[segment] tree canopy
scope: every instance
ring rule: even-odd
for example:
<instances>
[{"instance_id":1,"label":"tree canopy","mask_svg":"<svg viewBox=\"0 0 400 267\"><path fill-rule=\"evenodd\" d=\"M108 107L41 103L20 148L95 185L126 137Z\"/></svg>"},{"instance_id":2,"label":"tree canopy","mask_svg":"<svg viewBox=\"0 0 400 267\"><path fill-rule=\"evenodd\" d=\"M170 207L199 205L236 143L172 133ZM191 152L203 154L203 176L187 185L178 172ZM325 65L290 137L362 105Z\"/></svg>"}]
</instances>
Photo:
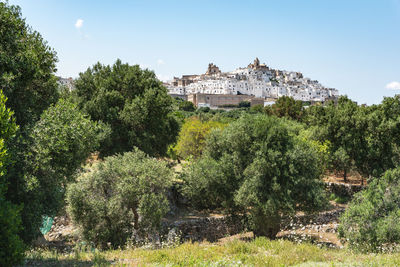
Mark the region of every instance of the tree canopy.
<instances>
[{"instance_id":1,"label":"tree canopy","mask_svg":"<svg viewBox=\"0 0 400 267\"><path fill-rule=\"evenodd\" d=\"M323 186L320 177L322 171L319 159L318 149L309 142L297 137L301 126L275 117L270 117L263 115L247 115L232 123L222 130L212 132L207 140L203 156L197 161L190 165L184 176L185 183L183 191L191 200L194 205L200 208L213 208L222 207L232 210L243 210L250 213L254 231L256 235L263 235L274 238L280 227L281 216L285 214L291 214L296 210L302 210L309 211L320 208L325 204L325 198Z\"/></svg>"},{"instance_id":2,"label":"tree canopy","mask_svg":"<svg viewBox=\"0 0 400 267\"><path fill-rule=\"evenodd\" d=\"M110 155L130 150L135 146L151 155L162 155L166 153L168 145L175 141L179 126L172 114L172 99L167 93L166 89L156 77L153 71L143 70L137 65L130 66L118 60L111 66L106 66L99 63L81 73L75 84L79 101L78 105L96 121L101 121L109 125L112 131L110 141L102 143L101 150L102 155Z\"/></svg>"},{"instance_id":3,"label":"tree canopy","mask_svg":"<svg viewBox=\"0 0 400 267\"><path fill-rule=\"evenodd\" d=\"M102 247L106 247L109 241L113 247L123 246L136 229L150 232L160 226L161 219L169 209L169 205L166 195L167 188L171 185L172 173L165 163L150 157L136 148L131 152L106 158L101 162L95 164L89 173L82 173L75 183L69 186L67 195L68 211L75 223L82 228L84 238Z\"/></svg>"},{"instance_id":4,"label":"tree canopy","mask_svg":"<svg viewBox=\"0 0 400 267\"><path fill-rule=\"evenodd\" d=\"M27 25L22 17L20 7L11 5L6 2L0 2L0 88L8 98L7 106L15 112L16 122L21 128L38 120L41 114L51 103L56 103L58 96L56 78L53 73L56 71L56 63L57 59L55 51L49 47L38 32L34 31Z\"/></svg>"},{"instance_id":5,"label":"tree canopy","mask_svg":"<svg viewBox=\"0 0 400 267\"><path fill-rule=\"evenodd\" d=\"M370 183L366 189L356 194L343 215L341 216L340 221L339 233L343 237L347 239L351 247L358 250L371 252L384 251L390 251L397 248L400 241L400 167L395 169L386 171L384 175L379 179L375 179Z\"/></svg>"}]
</instances>

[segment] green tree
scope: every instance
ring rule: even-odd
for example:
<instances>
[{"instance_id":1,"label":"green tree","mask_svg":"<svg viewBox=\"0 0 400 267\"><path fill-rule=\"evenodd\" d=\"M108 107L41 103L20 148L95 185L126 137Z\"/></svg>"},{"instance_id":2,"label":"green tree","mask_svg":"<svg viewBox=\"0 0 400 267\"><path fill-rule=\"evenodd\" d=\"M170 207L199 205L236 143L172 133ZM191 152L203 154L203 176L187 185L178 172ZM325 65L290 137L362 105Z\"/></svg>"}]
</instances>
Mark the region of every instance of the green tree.
<instances>
[{"instance_id":1,"label":"green tree","mask_svg":"<svg viewBox=\"0 0 400 267\"><path fill-rule=\"evenodd\" d=\"M365 137L367 132L367 125L366 115L358 105L345 96L338 98L338 103L330 102L324 107L310 107L304 119L310 126L317 128L315 132L318 136L316 137L322 142L326 140L330 143L331 166L338 171L344 171L344 177L346 180L347 171L356 168L360 170L360 164L365 158L367 153L367 146Z\"/></svg>"},{"instance_id":2,"label":"green tree","mask_svg":"<svg viewBox=\"0 0 400 267\"><path fill-rule=\"evenodd\" d=\"M6 98L0 90L0 241L0 266L12 266L20 262L23 258L24 246L21 239L18 235L21 229L20 207L17 206L5 199L4 195L7 189L8 185L7 181L5 177L6 168L10 161L6 146L7 141L14 135L17 129L13 115L13 112L5 106Z\"/></svg>"},{"instance_id":3,"label":"green tree","mask_svg":"<svg viewBox=\"0 0 400 267\"><path fill-rule=\"evenodd\" d=\"M27 25L22 17L20 7L11 5L6 2L0 2L0 31L1 35L0 42L0 88L8 98L8 106L15 112L16 122L21 128L38 120L42 112L51 104L56 102L58 97L56 78L54 75L56 68L56 53L47 44L38 32L34 31Z\"/></svg>"},{"instance_id":4,"label":"green tree","mask_svg":"<svg viewBox=\"0 0 400 267\"><path fill-rule=\"evenodd\" d=\"M353 166L350 158L346 152L341 146L338 150L336 150L332 156L331 161L332 166L334 170L338 171L342 171L343 173L344 182L347 182L347 175Z\"/></svg>"},{"instance_id":5,"label":"green tree","mask_svg":"<svg viewBox=\"0 0 400 267\"><path fill-rule=\"evenodd\" d=\"M177 154L180 158L185 159L191 157L197 158L201 155L205 144L205 139L212 129L218 128L220 129L224 127L225 125L219 122L209 120L204 122L200 121L198 117L193 117L186 119L183 125L179 134L177 144L175 149Z\"/></svg>"},{"instance_id":6,"label":"green tree","mask_svg":"<svg viewBox=\"0 0 400 267\"><path fill-rule=\"evenodd\" d=\"M84 173L78 178L76 183L70 185L67 193L68 211L75 223L83 229L83 238L105 248L110 241L113 247L124 246L128 238L132 236L134 230L149 232L159 227L162 218L170 208L166 195L167 188L171 185L172 173L164 162L149 157L137 148L133 151L120 155L109 157L95 165L90 172Z\"/></svg>"},{"instance_id":7,"label":"green tree","mask_svg":"<svg viewBox=\"0 0 400 267\"><path fill-rule=\"evenodd\" d=\"M251 105L249 101L241 101L238 105L239 108L250 108L250 104Z\"/></svg>"},{"instance_id":8,"label":"green tree","mask_svg":"<svg viewBox=\"0 0 400 267\"><path fill-rule=\"evenodd\" d=\"M339 233L341 237L346 238L351 248L358 250L372 252L378 252L389 251L392 249L398 249L398 245L400 241L400 167L395 169L386 171L384 175L379 179L375 179L370 183L366 189L356 194L343 215L340 219Z\"/></svg>"},{"instance_id":9,"label":"green tree","mask_svg":"<svg viewBox=\"0 0 400 267\"><path fill-rule=\"evenodd\" d=\"M282 216L293 214L296 210L312 211L323 207L326 202L323 184L320 178L322 170L319 158L319 148L298 136L303 127L297 123L263 115L247 115L232 123L222 130L212 132L207 139L205 150L201 158L189 166L183 177L185 182L183 190L184 194L192 200L193 204L201 208L211 208L222 207L232 211L241 211L250 215L254 233L274 238L279 230Z\"/></svg>"},{"instance_id":10,"label":"green tree","mask_svg":"<svg viewBox=\"0 0 400 267\"><path fill-rule=\"evenodd\" d=\"M385 98L381 104L370 106L359 106L355 103L346 97L340 97L336 106L332 101L326 107L318 106L307 109L304 119L308 126L315 129L315 137L321 141L328 140L331 145L331 151L333 167L339 168L339 170L349 169L356 169L363 177L380 177L386 170L396 167L400 162L400 97ZM343 161L347 158L347 162ZM338 161L339 158L343 159Z\"/></svg>"},{"instance_id":11,"label":"green tree","mask_svg":"<svg viewBox=\"0 0 400 267\"><path fill-rule=\"evenodd\" d=\"M196 109L196 108L192 102L188 101L181 101L179 104L179 110L190 112L194 112Z\"/></svg>"},{"instance_id":12,"label":"green tree","mask_svg":"<svg viewBox=\"0 0 400 267\"><path fill-rule=\"evenodd\" d=\"M265 113L269 115L274 115L278 117L284 117L300 121L303 115L304 111L303 105L301 101L295 100L291 97L285 96L281 96L283 97L278 98L276 102L271 106L266 106L264 109Z\"/></svg>"},{"instance_id":13,"label":"green tree","mask_svg":"<svg viewBox=\"0 0 400 267\"><path fill-rule=\"evenodd\" d=\"M359 157L356 163L359 172L366 177L380 177L386 170L394 168L400 164L400 97L386 97L381 104L368 107L359 107L362 113L362 117L365 121L365 129L363 135L365 146L365 148L358 153Z\"/></svg>"},{"instance_id":14,"label":"green tree","mask_svg":"<svg viewBox=\"0 0 400 267\"><path fill-rule=\"evenodd\" d=\"M15 137L5 140L8 153L13 164L9 164L3 178L7 186L4 193L4 198L15 205L23 208L21 212L23 224L23 231L20 236L26 241L33 239L30 231L33 220L27 218L39 216L35 204L36 196L32 199L28 197L35 186L34 180L30 180L27 172L29 163L26 157L30 155L31 133L33 126L39 119L42 112L58 99L57 83L54 74L57 60L55 52L49 47L40 34L27 25L21 14L21 9L17 6L9 5L7 1L1 1L0 8L0 88L8 99L7 106L15 112L15 119L20 128L17 132ZM18 228L17 220L14 227Z\"/></svg>"},{"instance_id":15,"label":"green tree","mask_svg":"<svg viewBox=\"0 0 400 267\"><path fill-rule=\"evenodd\" d=\"M150 155L162 155L166 153L169 144L175 141L180 127L172 114L172 99L167 93L166 89L152 71L140 69L138 65L131 66L127 64L123 64L118 59L113 66L106 66L98 63L81 74L75 83L77 94L79 98L79 106L90 115L93 120L101 121L109 125L112 130L111 139L101 145L101 154L108 155L131 150L135 145Z\"/></svg>"},{"instance_id":16,"label":"green tree","mask_svg":"<svg viewBox=\"0 0 400 267\"><path fill-rule=\"evenodd\" d=\"M39 230L43 216L54 216L64 204L64 194L67 184L72 181L77 170L90 154L98 148L100 142L105 138L110 130L103 125L91 121L88 117L81 113L76 105L62 99L56 104L46 110L30 132L29 136L14 142L15 145L22 145L18 142L27 142L23 145L28 149L18 156L20 169L14 168L13 173L14 181L9 185L8 198L18 204L23 204L22 219L24 228L22 234L24 241L29 242L40 234Z\"/></svg>"}]
</instances>

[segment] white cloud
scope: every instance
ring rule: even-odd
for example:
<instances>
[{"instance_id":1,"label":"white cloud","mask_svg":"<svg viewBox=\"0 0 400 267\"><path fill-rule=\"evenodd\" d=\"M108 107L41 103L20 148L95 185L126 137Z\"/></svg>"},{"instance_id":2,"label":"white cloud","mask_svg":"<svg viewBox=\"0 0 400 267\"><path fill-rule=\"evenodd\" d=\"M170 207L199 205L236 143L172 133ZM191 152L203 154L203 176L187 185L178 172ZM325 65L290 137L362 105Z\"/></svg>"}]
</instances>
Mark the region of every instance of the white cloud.
<instances>
[{"instance_id":1,"label":"white cloud","mask_svg":"<svg viewBox=\"0 0 400 267\"><path fill-rule=\"evenodd\" d=\"M392 82L391 82L386 85L386 89L396 90L400 90L400 82L394 81Z\"/></svg>"},{"instance_id":2,"label":"white cloud","mask_svg":"<svg viewBox=\"0 0 400 267\"><path fill-rule=\"evenodd\" d=\"M158 59L157 61L157 65L160 66L160 65L164 65L165 63L162 59Z\"/></svg>"},{"instance_id":3,"label":"white cloud","mask_svg":"<svg viewBox=\"0 0 400 267\"><path fill-rule=\"evenodd\" d=\"M75 26L78 30L79 29L83 26L83 22L85 22L81 19L77 19L76 24L75 22Z\"/></svg>"}]
</instances>

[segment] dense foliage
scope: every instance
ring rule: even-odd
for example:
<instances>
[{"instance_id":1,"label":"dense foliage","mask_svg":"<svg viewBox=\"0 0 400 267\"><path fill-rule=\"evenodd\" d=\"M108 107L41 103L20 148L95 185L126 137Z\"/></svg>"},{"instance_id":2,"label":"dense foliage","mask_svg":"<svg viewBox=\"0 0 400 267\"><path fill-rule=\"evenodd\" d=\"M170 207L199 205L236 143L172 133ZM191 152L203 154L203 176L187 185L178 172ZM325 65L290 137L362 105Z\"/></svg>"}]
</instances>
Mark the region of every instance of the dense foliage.
<instances>
[{"instance_id":1,"label":"dense foliage","mask_svg":"<svg viewBox=\"0 0 400 267\"><path fill-rule=\"evenodd\" d=\"M207 135L215 128L221 129L225 126L224 124L216 121L208 120L203 122L197 117L191 117L185 121L179 134L177 143L176 148L176 154L181 158L186 159L190 157L194 157L195 158L199 157L202 153Z\"/></svg>"},{"instance_id":2,"label":"dense foliage","mask_svg":"<svg viewBox=\"0 0 400 267\"><path fill-rule=\"evenodd\" d=\"M283 96L279 98L278 98L275 103L270 106L265 106L264 111L266 113L269 115L274 115L278 117L284 117L296 120L300 120L302 118L304 110L302 101L296 100L295 100L291 97L287 96Z\"/></svg>"},{"instance_id":3,"label":"dense foliage","mask_svg":"<svg viewBox=\"0 0 400 267\"><path fill-rule=\"evenodd\" d=\"M0 88L8 98L7 105L15 112L16 122L22 127L39 119L40 115L50 104L55 102L58 96L56 78L53 73L56 71L56 54L47 44L38 32L34 31L27 25L22 17L20 7L10 5L2 1L0 5Z\"/></svg>"},{"instance_id":4,"label":"dense foliage","mask_svg":"<svg viewBox=\"0 0 400 267\"><path fill-rule=\"evenodd\" d=\"M17 154L16 168L11 169L10 175L13 179L9 185L8 198L18 204L23 204L22 216L23 226L22 236L27 243L39 235L39 229L44 215L53 216L62 208L65 189L68 182L72 181L72 177L80 166L92 152L96 150L109 131L104 125L100 125L92 121L80 112L76 105L66 101L61 100L43 113L40 119L29 132L29 134L14 140L13 147L20 151L19 146L27 148L26 150Z\"/></svg>"},{"instance_id":5,"label":"dense foliage","mask_svg":"<svg viewBox=\"0 0 400 267\"><path fill-rule=\"evenodd\" d=\"M324 188L320 179L321 171L318 149L309 142L297 137L302 126L274 117L270 117L263 115L247 115L232 123L222 130L212 132L208 139L203 155L199 160L191 165L184 176L185 183L183 191L190 199L194 205L200 208L213 208L222 207L233 210L240 210L250 213L254 231L256 235L263 235L274 238L280 228L280 222L283 215L292 214L297 210L311 211L323 207L325 203Z\"/></svg>"},{"instance_id":6,"label":"dense foliage","mask_svg":"<svg viewBox=\"0 0 400 267\"><path fill-rule=\"evenodd\" d=\"M112 131L111 139L101 145L101 154L110 155L121 152L130 151L135 145L150 155L162 155L166 153L168 145L175 141L179 126L172 114L172 98L168 96L166 89L152 71L140 69L138 65L131 66L127 64L123 64L118 59L113 66L106 66L99 63L83 72L76 81L76 91L79 98L79 106L90 115L92 119L101 121L109 125Z\"/></svg>"},{"instance_id":7,"label":"dense foliage","mask_svg":"<svg viewBox=\"0 0 400 267\"><path fill-rule=\"evenodd\" d=\"M76 183L70 185L67 192L68 210L75 223L81 227L85 238L99 246L106 247L109 242L115 247L123 246L135 230L146 230L150 232L160 226L161 219L169 209L169 204L166 197L166 190L170 186L172 177L171 170L167 168L166 164L148 156L137 148L133 151L120 155L105 158L103 162L97 163L90 172L81 174Z\"/></svg>"},{"instance_id":8,"label":"dense foliage","mask_svg":"<svg viewBox=\"0 0 400 267\"><path fill-rule=\"evenodd\" d=\"M389 251L393 249L397 249L400 242L400 167L386 172L380 179L375 179L370 183L366 189L355 195L346 211L341 217L340 222L339 232L342 237L346 238L352 248L358 249L364 251Z\"/></svg>"},{"instance_id":9,"label":"dense foliage","mask_svg":"<svg viewBox=\"0 0 400 267\"><path fill-rule=\"evenodd\" d=\"M22 241L18 235L21 227L20 208L7 200L6 200L4 195L8 186L7 181L5 178L6 167L10 162L6 146L7 141L14 135L17 129L13 115L13 113L10 109L6 108L6 98L0 90L0 241L0 266L11 266L21 261L23 256L24 248Z\"/></svg>"},{"instance_id":10,"label":"dense foliage","mask_svg":"<svg viewBox=\"0 0 400 267\"><path fill-rule=\"evenodd\" d=\"M400 97L387 98L379 105L375 105L367 107L360 106L346 97L340 97L337 104L331 102L325 106L312 106L308 108L304 120L308 126L314 128L314 138L321 141L329 141L330 145L330 149L332 168L343 171L345 179L347 172L353 169L356 170L365 177L380 176L384 171L397 166L400 162Z\"/></svg>"}]
</instances>

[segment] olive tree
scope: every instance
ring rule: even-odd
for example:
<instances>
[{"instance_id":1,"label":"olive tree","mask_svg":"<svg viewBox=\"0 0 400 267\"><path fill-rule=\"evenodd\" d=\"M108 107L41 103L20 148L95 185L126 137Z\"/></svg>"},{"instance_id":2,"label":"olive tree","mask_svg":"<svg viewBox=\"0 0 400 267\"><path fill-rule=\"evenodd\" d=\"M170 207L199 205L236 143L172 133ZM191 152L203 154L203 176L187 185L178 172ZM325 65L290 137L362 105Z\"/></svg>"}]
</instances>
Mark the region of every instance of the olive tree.
<instances>
[{"instance_id":1,"label":"olive tree","mask_svg":"<svg viewBox=\"0 0 400 267\"><path fill-rule=\"evenodd\" d=\"M162 218L170 208L166 195L167 188L171 185L172 173L165 163L149 156L136 148L131 152L127 152L122 155L111 156L93 166L89 172L82 173L77 179L76 183L70 185L67 193L68 211L76 225L80 226L85 239L92 242L101 247L105 247L110 242L113 247L123 246L135 230L152 231L159 227Z\"/></svg>"},{"instance_id":2,"label":"olive tree","mask_svg":"<svg viewBox=\"0 0 400 267\"><path fill-rule=\"evenodd\" d=\"M189 166L183 177L185 182L182 192L192 200L194 205L201 208L212 208L221 207L231 211L240 211L250 215L253 230L255 234L274 238L279 231L282 216L294 214L298 210L309 212L323 208L326 202L324 187L320 177L322 170L322 163L319 158L319 148L312 142L299 137L302 126L295 122L263 115L247 115L232 123L222 130L213 131L207 139L206 147L201 158Z\"/></svg>"},{"instance_id":3,"label":"olive tree","mask_svg":"<svg viewBox=\"0 0 400 267\"><path fill-rule=\"evenodd\" d=\"M356 194L343 215L341 216L340 220L339 235L347 240L351 248L358 250L372 252L385 251L394 249L398 249L398 245L400 241L400 166L395 169L386 171L384 175L379 179L375 178L368 186L366 189Z\"/></svg>"}]
</instances>

